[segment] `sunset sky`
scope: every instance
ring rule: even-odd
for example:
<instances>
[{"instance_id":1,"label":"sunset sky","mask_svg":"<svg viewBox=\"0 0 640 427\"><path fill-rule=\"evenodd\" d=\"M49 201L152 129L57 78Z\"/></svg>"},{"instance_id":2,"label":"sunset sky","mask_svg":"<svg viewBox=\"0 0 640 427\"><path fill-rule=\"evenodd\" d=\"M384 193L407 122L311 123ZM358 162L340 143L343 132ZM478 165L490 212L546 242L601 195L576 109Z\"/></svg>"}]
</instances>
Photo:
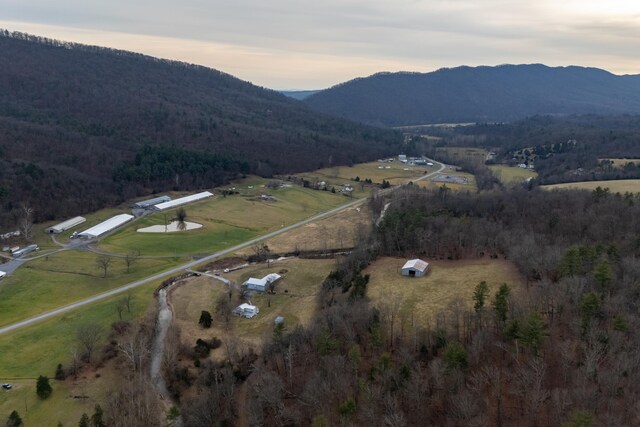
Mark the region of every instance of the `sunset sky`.
<instances>
[{"instance_id":1,"label":"sunset sky","mask_svg":"<svg viewBox=\"0 0 640 427\"><path fill-rule=\"evenodd\" d=\"M103 1L81 0L0 0L0 28L58 39L130 50L157 56L210 66L262 86L277 89L321 89L350 79L384 71L428 71L461 65L495 65L507 63L542 63L553 66L579 65L603 68L617 74L640 74L640 2L616 0L536 0L329 0L319 1L297 0L192 0L168 1L117 0Z\"/></svg>"}]
</instances>

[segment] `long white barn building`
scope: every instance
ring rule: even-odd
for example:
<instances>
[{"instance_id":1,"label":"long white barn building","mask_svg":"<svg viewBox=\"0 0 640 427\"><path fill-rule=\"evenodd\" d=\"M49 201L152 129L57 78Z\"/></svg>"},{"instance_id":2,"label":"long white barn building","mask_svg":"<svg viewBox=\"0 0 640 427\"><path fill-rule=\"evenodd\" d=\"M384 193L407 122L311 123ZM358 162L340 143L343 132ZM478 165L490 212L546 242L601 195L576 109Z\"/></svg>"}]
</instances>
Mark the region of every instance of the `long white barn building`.
<instances>
[{"instance_id":1,"label":"long white barn building","mask_svg":"<svg viewBox=\"0 0 640 427\"><path fill-rule=\"evenodd\" d=\"M45 229L45 232L51 234L58 234L72 228L85 222L86 220L84 217L78 216L52 226Z\"/></svg>"},{"instance_id":2,"label":"long white barn building","mask_svg":"<svg viewBox=\"0 0 640 427\"><path fill-rule=\"evenodd\" d=\"M213 194L207 191L187 196L169 201L161 203L155 205L155 209L160 210L164 210L168 209L185 204L197 201L213 196Z\"/></svg>"},{"instance_id":3,"label":"long white barn building","mask_svg":"<svg viewBox=\"0 0 640 427\"><path fill-rule=\"evenodd\" d=\"M133 215L125 214L121 214L113 217L86 230L78 234L78 237L89 239L98 237L132 220L134 217Z\"/></svg>"}]
</instances>

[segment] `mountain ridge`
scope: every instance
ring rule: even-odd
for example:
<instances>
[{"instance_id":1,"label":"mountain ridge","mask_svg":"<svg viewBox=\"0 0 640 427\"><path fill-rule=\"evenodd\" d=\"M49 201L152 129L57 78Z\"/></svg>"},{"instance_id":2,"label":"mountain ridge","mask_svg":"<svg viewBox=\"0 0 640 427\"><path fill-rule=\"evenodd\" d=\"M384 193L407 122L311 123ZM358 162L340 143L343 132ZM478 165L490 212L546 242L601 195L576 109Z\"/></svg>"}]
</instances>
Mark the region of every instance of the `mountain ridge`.
<instances>
[{"instance_id":1,"label":"mountain ridge","mask_svg":"<svg viewBox=\"0 0 640 427\"><path fill-rule=\"evenodd\" d=\"M640 74L616 75L598 68L577 66L551 67L541 64L505 64L497 66L461 67L443 68L429 73L409 72L383 72L341 83L307 97L303 101L316 110L369 124L381 126L400 126L433 123L499 121L510 121L534 115L557 114L619 114L640 112Z\"/></svg>"},{"instance_id":2,"label":"mountain ridge","mask_svg":"<svg viewBox=\"0 0 640 427\"><path fill-rule=\"evenodd\" d=\"M177 61L159 59L136 53L59 41L0 30L0 53L3 59L0 78L0 225L10 225L17 206L27 202L34 207L38 221L90 211L134 197L167 190L188 190L215 186L246 173L270 176L368 160L397 151L402 141L398 133L369 127L313 111L303 104L272 90L255 86L221 71Z\"/></svg>"}]
</instances>

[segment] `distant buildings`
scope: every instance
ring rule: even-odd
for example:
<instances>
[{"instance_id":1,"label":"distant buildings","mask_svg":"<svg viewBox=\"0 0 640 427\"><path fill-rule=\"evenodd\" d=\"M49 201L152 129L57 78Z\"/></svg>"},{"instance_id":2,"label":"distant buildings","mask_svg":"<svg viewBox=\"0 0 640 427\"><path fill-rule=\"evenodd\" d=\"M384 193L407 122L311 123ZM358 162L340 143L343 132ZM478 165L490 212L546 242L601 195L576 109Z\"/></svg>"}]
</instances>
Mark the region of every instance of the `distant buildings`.
<instances>
[{"instance_id":1,"label":"distant buildings","mask_svg":"<svg viewBox=\"0 0 640 427\"><path fill-rule=\"evenodd\" d=\"M147 209L152 207L155 205L162 203L171 201L171 197L170 197L166 195L162 195L164 196L160 196L153 198L137 202L131 206L135 209Z\"/></svg>"}]
</instances>

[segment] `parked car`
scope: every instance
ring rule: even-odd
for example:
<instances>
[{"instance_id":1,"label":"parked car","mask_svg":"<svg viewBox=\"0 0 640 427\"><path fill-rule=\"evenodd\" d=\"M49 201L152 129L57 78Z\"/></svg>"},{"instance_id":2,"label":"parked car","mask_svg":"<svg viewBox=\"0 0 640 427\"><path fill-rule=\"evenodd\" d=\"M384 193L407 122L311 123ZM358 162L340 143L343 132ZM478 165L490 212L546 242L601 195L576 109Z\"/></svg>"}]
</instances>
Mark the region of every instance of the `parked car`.
<instances>
[{"instance_id":1,"label":"parked car","mask_svg":"<svg viewBox=\"0 0 640 427\"><path fill-rule=\"evenodd\" d=\"M6 383L4 384L2 384L2 388L8 390L12 389L12 384Z\"/></svg>"},{"instance_id":2,"label":"parked car","mask_svg":"<svg viewBox=\"0 0 640 427\"><path fill-rule=\"evenodd\" d=\"M0 279L3 279L6 275L7 273L3 271L0 271Z\"/></svg>"}]
</instances>

